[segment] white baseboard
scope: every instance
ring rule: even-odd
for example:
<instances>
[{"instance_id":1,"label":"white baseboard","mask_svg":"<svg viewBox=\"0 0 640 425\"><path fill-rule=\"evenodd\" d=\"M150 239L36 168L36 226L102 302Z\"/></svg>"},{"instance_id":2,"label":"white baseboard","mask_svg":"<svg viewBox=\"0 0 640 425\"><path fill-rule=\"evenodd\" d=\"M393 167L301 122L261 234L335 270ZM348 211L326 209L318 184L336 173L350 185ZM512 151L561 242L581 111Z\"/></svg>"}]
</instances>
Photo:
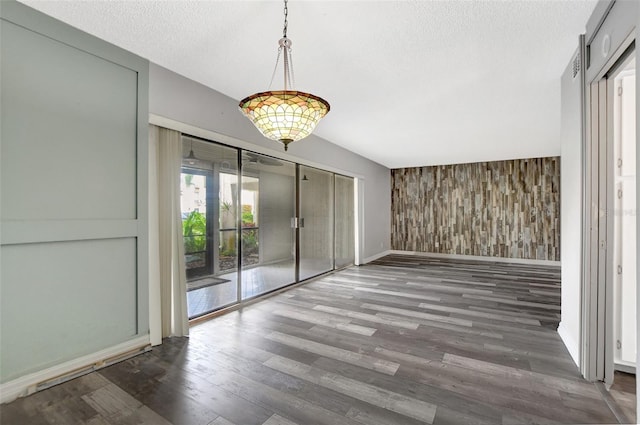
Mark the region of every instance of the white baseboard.
<instances>
[{"instance_id":1,"label":"white baseboard","mask_svg":"<svg viewBox=\"0 0 640 425\"><path fill-rule=\"evenodd\" d=\"M365 264L376 260L392 253L393 252L389 250L385 250L387 251L384 251L369 257L366 257L362 263L360 264Z\"/></svg>"},{"instance_id":2,"label":"white baseboard","mask_svg":"<svg viewBox=\"0 0 640 425\"><path fill-rule=\"evenodd\" d=\"M145 335L82 357L59 364L37 372L26 375L0 385L0 403L8 403L19 397L25 396L68 380L102 368L135 355L150 348L150 342L149 335Z\"/></svg>"},{"instance_id":3,"label":"white baseboard","mask_svg":"<svg viewBox=\"0 0 640 425\"><path fill-rule=\"evenodd\" d=\"M621 361L616 361L614 364L614 370L619 371L626 373L632 374L636 375L636 368L635 364L629 362L625 362L620 360Z\"/></svg>"},{"instance_id":4,"label":"white baseboard","mask_svg":"<svg viewBox=\"0 0 640 425\"><path fill-rule=\"evenodd\" d=\"M431 253L411 251L394 250L386 251L385 255L389 254L410 255L439 258L449 259L470 260L478 261L497 262L535 265L558 266L562 265L560 261L531 259L509 258L501 257L479 256L469 255L453 254Z\"/></svg>"},{"instance_id":5,"label":"white baseboard","mask_svg":"<svg viewBox=\"0 0 640 425\"><path fill-rule=\"evenodd\" d=\"M558 327L557 331L577 367L580 367L579 350L579 346L577 341L573 337L570 332L566 329L566 325L561 321Z\"/></svg>"}]
</instances>

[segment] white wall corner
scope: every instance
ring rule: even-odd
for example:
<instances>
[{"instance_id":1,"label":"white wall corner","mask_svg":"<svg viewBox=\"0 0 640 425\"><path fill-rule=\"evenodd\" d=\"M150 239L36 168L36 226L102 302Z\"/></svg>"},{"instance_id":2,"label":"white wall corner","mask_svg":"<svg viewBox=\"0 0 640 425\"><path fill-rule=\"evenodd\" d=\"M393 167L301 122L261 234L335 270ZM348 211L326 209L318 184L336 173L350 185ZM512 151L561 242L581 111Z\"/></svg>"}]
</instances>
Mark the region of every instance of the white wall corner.
<instances>
[{"instance_id":1,"label":"white wall corner","mask_svg":"<svg viewBox=\"0 0 640 425\"><path fill-rule=\"evenodd\" d=\"M579 345L577 341L573 337L571 333L567 329L565 324L561 321L558 327L557 331L563 342L565 346L569 352L574 362L578 368L580 367L579 350Z\"/></svg>"},{"instance_id":2,"label":"white wall corner","mask_svg":"<svg viewBox=\"0 0 640 425\"><path fill-rule=\"evenodd\" d=\"M369 257L365 258L363 263L361 264L366 264L368 263L376 260L392 253L392 251L388 250L381 252Z\"/></svg>"}]
</instances>

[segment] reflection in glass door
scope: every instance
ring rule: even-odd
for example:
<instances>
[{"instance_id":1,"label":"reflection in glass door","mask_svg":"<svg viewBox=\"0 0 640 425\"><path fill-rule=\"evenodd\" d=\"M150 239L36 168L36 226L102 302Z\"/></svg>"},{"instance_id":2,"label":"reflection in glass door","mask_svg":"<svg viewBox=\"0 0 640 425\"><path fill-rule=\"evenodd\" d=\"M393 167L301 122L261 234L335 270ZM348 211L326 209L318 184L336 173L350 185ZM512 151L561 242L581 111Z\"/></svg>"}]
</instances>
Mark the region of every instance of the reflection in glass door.
<instances>
[{"instance_id":1,"label":"reflection in glass door","mask_svg":"<svg viewBox=\"0 0 640 425\"><path fill-rule=\"evenodd\" d=\"M333 236L334 230L333 223L334 213L333 209L334 199L333 188L334 190L333 173L305 166L300 165L298 174L299 190L299 209L300 213L298 218L299 236L299 281L333 270L334 266L334 240Z\"/></svg>"},{"instance_id":2,"label":"reflection in glass door","mask_svg":"<svg viewBox=\"0 0 640 425\"><path fill-rule=\"evenodd\" d=\"M335 177L335 260L335 269L342 268L354 264L355 260L355 237L354 204L354 179L336 174Z\"/></svg>"},{"instance_id":3,"label":"reflection in glass door","mask_svg":"<svg viewBox=\"0 0 640 425\"><path fill-rule=\"evenodd\" d=\"M241 241L242 263L242 299L247 299L277 289L295 282L295 230L290 223L295 214L295 164L286 161L244 151L242 165L242 190L241 194L242 210L242 237Z\"/></svg>"},{"instance_id":4,"label":"reflection in glass door","mask_svg":"<svg viewBox=\"0 0 640 425\"><path fill-rule=\"evenodd\" d=\"M181 179L181 206L183 225L183 234L187 275L187 294L188 314L190 319L203 315L229 305L237 303L237 249L238 231L236 221L238 208L237 195L238 180L237 169L237 150L192 138L184 137L183 163Z\"/></svg>"}]
</instances>

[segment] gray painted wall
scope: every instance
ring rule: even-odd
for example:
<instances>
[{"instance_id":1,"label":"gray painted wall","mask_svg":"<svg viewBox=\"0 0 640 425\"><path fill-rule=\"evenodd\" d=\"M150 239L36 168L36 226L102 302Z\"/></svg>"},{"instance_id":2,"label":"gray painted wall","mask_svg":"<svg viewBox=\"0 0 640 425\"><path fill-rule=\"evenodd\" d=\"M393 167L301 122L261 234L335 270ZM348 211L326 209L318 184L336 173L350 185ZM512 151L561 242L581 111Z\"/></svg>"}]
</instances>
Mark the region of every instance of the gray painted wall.
<instances>
[{"instance_id":1,"label":"gray painted wall","mask_svg":"<svg viewBox=\"0 0 640 425\"><path fill-rule=\"evenodd\" d=\"M342 148L314 135L290 145L288 155L284 155L282 146L263 137L255 128L238 110L238 101L157 65L150 64L150 113L162 117L204 130L215 132L248 143L256 151L316 166L323 166L327 169L361 177L365 181L359 186L363 189L362 258L370 257L389 249L390 231L390 170L385 167ZM330 112L324 120L331 120ZM391 140L389 148L393 148Z\"/></svg>"},{"instance_id":2,"label":"gray painted wall","mask_svg":"<svg viewBox=\"0 0 640 425\"><path fill-rule=\"evenodd\" d=\"M4 384L55 367L58 375L66 372L64 364L139 339L148 341L147 212L147 61L15 2L2 1L1 6L1 114L0 177L1 187L0 334L0 383Z\"/></svg>"}]
</instances>

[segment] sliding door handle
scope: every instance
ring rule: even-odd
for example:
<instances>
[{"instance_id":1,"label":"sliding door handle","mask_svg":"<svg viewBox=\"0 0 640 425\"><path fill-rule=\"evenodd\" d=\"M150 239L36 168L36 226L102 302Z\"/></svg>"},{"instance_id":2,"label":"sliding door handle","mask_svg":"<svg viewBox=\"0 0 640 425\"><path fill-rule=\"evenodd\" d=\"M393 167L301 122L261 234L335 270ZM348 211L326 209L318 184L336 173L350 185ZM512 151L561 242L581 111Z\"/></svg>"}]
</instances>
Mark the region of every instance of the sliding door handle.
<instances>
[{"instance_id":1,"label":"sliding door handle","mask_svg":"<svg viewBox=\"0 0 640 425\"><path fill-rule=\"evenodd\" d=\"M295 229L304 227L304 218L292 217L291 220L291 227Z\"/></svg>"}]
</instances>

